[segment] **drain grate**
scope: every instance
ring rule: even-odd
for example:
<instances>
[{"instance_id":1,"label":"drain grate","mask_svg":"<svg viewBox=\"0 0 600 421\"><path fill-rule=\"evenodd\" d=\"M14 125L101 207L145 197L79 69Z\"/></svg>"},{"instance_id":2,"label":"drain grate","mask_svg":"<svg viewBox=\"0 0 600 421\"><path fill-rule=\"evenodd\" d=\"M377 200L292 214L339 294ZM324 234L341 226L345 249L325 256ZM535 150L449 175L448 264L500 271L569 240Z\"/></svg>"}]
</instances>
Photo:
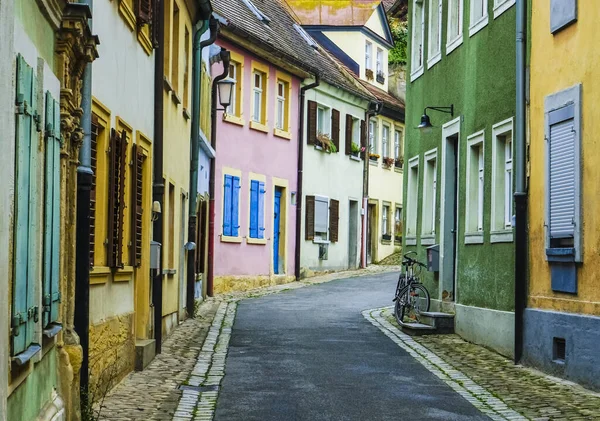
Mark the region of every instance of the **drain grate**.
<instances>
[{"instance_id":1,"label":"drain grate","mask_svg":"<svg viewBox=\"0 0 600 421\"><path fill-rule=\"evenodd\" d=\"M182 390L190 390L199 392L218 391L218 385L195 386L189 385L182 385L184 384L177 386L177 389Z\"/></svg>"}]
</instances>

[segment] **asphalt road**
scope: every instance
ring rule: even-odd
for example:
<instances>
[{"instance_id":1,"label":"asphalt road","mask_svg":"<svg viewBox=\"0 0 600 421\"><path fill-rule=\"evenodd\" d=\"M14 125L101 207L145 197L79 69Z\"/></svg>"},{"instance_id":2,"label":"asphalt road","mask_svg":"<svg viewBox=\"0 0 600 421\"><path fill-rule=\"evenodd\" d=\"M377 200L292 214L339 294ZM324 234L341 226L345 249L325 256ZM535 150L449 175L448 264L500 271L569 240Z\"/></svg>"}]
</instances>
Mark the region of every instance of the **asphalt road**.
<instances>
[{"instance_id":1,"label":"asphalt road","mask_svg":"<svg viewBox=\"0 0 600 421\"><path fill-rule=\"evenodd\" d=\"M215 417L218 421L255 420L267 421L318 420L424 420L465 421L489 419L421 365L361 316L361 310L391 305L396 275L388 274L334 281L240 302L232 334L226 365L226 371L218 401Z\"/></svg>"}]
</instances>

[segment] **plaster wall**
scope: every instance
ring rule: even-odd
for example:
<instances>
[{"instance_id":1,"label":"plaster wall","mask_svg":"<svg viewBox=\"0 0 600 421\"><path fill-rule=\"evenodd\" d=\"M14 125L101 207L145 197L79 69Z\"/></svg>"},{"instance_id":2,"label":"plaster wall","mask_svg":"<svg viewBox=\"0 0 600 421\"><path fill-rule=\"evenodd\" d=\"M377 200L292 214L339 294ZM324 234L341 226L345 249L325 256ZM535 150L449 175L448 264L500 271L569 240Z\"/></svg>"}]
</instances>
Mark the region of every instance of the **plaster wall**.
<instances>
[{"instance_id":1,"label":"plaster wall","mask_svg":"<svg viewBox=\"0 0 600 421\"><path fill-rule=\"evenodd\" d=\"M423 75L408 84L407 93L405 163L414 157L419 156L419 174L417 203L408 203L404 192L404 208L415 206L417 210L416 246L406 246L406 235L403 240L405 250L416 250L421 261L426 261L425 250L427 246L421 244L424 152L437 148L437 167L436 230L435 245L440 243L442 213L447 201L442 196L443 168L448 158L443 157L442 125L453 120L460 121L458 152L458 217L456 290L447 297L440 287L438 273L423 272L422 279L434 298L454 299L458 304L511 312L514 308L514 246L512 242L491 242L492 143L492 126L515 116L515 9L513 5L495 19L490 18L488 24L469 38L468 12L463 20L462 44L448 54L446 47L447 8L443 8L442 59L431 68L426 68ZM484 179L483 234L482 244L466 244L465 230L466 202L466 168L467 136L484 130ZM429 113L434 127L427 132L416 129L426 106L449 106L454 104L454 116L433 111ZM409 9L409 35L412 22L412 13ZM493 13L491 0L488 4L488 13ZM426 27L424 41L427 46L428 31ZM465 0L465 10L469 10L469 2Z\"/></svg>"},{"instance_id":2,"label":"plaster wall","mask_svg":"<svg viewBox=\"0 0 600 421\"><path fill-rule=\"evenodd\" d=\"M278 282L282 279L293 279L294 270L295 214L295 206L292 202L291 194L296 192L297 162L297 126L299 82L295 77L291 79L289 139L274 135L276 80L276 68L259 58L234 45L218 40L219 45L243 56L243 104L242 115L243 125L223 121L221 111L218 115L217 132L215 187L215 258L214 262L215 292L225 289L238 289ZM224 242L222 236L224 167L238 172L241 181L239 213L239 238L233 242ZM249 172L264 176L266 193L265 198L265 241L261 244L249 244ZM249 124L251 112L251 64L253 60L268 67L267 92L267 132L251 129ZM273 265L273 224L274 186L276 182L288 184L282 202L286 207L286 217L281 222L281 232L285 231L285 274L274 276ZM214 64L212 75L222 74L221 64Z\"/></svg>"},{"instance_id":3,"label":"plaster wall","mask_svg":"<svg viewBox=\"0 0 600 421\"><path fill-rule=\"evenodd\" d=\"M6 139L15 139L15 119L13 111L15 84L15 55L13 42L14 28L14 0L0 0L0 57L10 58L0 61L0 114L0 126L3 130ZM11 277L9 272L10 262L10 233L12 229L13 214L12 193L14 180L15 141L5 141L3 145L3 152L1 157L0 178L5 181L0 184L0 214L5 216L0 220L0 290L8 291ZM0 379L8 379L9 338L9 293L0 294ZM0 421L6 421L7 407L7 389L4 381L0 386Z\"/></svg>"},{"instance_id":4,"label":"plaster wall","mask_svg":"<svg viewBox=\"0 0 600 421\"><path fill-rule=\"evenodd\" d=\"M305 240L305 210L302 216L301 269L307 268L314 271L335 270L342 270L359 267L361 244L361 219L363 175L364 162L360 160L354 160L345 154L345 127L346 115L350 114L359 120L364 120L368 102L322 82L320 86L305 93L306 101L313 101L339 111L340 117L339 151L331 154L315 149L314 145L306 144L307 130L303 131L304 135L303 144L304 151L303 190L304 200L307 195L323 196L339 201L338 242L328 244L328 260L319 260L319 245L312 240ZM350 228L349 224L350 200L356 201L356 242L351 245L349 235ZM357 260L350 262L350 247L355 247ZM305 111L304 127L306 127L308 115Z\"/></svg>"},{"instance_id":5,"label":"plaster wall","mask_svg":"<svg viewBox=\"0 0 600 421\"><path fill-rule=\"evenodd\" d=\"M379 12L379 8L376 8L371 16L364 25L383 38L386 38L386 33L381 19L381 15Z\"/></svg>"},{"instance_id":6,"label":"plaster wall","mask_svg":"<svg viewBox=\"0 0 600 421\"><path fill-rule=\"evenodd\" d=\"M532 9L531 24L530 143L529 218L530 252L529 293L528 306L534 308L592 315L600 315L600 213L600 203L597 199L600 180L597 165L600 159L597 136L600 126L597 116L600 109L600 90L596 81L600 75L600 59L590 43L590 37L595 37L597 23L600 16L600 4L596 2L578 2L577 22L553 35L550 32L550 4L546 2L536 3ZM545 156L546 144L544 132L544 97L582 83L581 175L582 179L581 190L583 263L577 268L577 294L556 293L551 289L550 271L545 252L545 211L546 195Z\"/></svg>"},{"instance_id":7,"label":"plaster wall","mask_svg":"<svg viewBox=\"0 0 600 421\"><path fill-rule=\"evenodd\" d=\"M395 168L393 164L389 169L383 164L382 145L382 141L383 123L390 127L388 145L389 157L393 157L394 147L394 136L395 130L401 130L404 137L405 129L404 124L380 115L371 118L376 120L377 124L377 134L376 138L377 144L376 151L381 157L376 161L369 160L369 203L373 204L376 203L376 213L377 221L374 225L377 229L374 239L375 248L372 257L373 261L377 262L392 254L399 247L401 247L401 242L395 240L394 225L394 210L397 204L402 206L403 200L402 194L403 178L403 170ZM389 225L391 229L392 238L389 242L382 239L382 220L383 202L390 203ZM404 143L404 138L400 141L402 146Z\"/></svg>"},{"instance_id":8,"label":"plaster wall","mask_svg":"<svg viewBox=\"0 0 600 421\"><path fill-rule=\"evenodd\" d=\"M372 69L374 73L374 79L369 82L387 92L388 88L388 47L379 42L375 39L368 36L358 30L348 31L330 31L324 30L323 33L326 36L356 62L359 66L359 77L363 80L367 80L365 73L365 45L367 40L373 43L372 52ZM383 71L386 76L383 84L378 83L375 78L376 68L376 55L377 47L381 48L383 52Z\"/></svg>"}]
</instances>

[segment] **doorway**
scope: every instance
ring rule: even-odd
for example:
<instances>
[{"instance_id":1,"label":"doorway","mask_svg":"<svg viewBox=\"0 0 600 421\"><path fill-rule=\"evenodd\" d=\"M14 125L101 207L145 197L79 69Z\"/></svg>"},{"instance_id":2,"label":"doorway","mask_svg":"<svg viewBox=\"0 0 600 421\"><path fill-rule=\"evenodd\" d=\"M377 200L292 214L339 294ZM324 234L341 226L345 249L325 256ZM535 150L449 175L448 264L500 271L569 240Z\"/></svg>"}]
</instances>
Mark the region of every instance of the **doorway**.
<instances>
[{"instance_id":1,"label":"doorway","mask_svg":"<svg viewBox=\"0 0 600 421\"><path fill-rule=\"evenodd\" d=\"M349 224L348 247L348 269L357 269L358 249L358 201L350 200L349 203Z\"/></svg>"},{"instance_id":2,"label":"doorway","mask_svg":"<svg viewBox=\"0 0 600 421\"><path fill-rule=\"evenodd\" d=\"M367 234L367 264L371 264L376 257L376 253L375 249L376 245L377 226L376 205L373 203L369 203L368 206Z\"/></svg>"},{"instance_id":3,"label":"doorway","mask_svg":"<svg viewBox=\"0 0 600 421\"><path fill-rule=\"evenodd\" d=\"M273 266L274 274L279 274L283 273L283 264L281 256L281 241L282 237L281 228L282 206L281 199L283 195L283 189L276 186L274 196L274 213L273 236Z\"/></svg>"}]
</instances>

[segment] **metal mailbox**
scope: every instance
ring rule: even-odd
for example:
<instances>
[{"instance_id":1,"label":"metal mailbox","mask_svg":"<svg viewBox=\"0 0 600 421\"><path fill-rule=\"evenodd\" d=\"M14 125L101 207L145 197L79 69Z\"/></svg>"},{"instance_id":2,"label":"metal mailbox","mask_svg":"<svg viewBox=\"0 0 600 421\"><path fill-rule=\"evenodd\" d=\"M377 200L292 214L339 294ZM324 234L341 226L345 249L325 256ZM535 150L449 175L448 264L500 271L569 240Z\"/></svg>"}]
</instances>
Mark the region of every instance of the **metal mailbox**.
<instances>
[{"instance_id":1,"label":"metal mailbox","mask_svg":"<svg viewBox=\"0 0 600 421\"><path fill-rule=\"evenodd\" d=\"M150 254L150 269L155 270L156 270L160 269L161 255L161 243L155 241L151 241Z\"/></svg>"},{"instance_id":2,"label":"metal mailbox","mask_svg":"<svg viewBox=\"0 0 600 421\"><path fill-rule=\"evenodd\" d=\"M436 244L426 248L427 254L427 270L433 272L439 272L439 244Z\"/></svg>"}]
</instances>

